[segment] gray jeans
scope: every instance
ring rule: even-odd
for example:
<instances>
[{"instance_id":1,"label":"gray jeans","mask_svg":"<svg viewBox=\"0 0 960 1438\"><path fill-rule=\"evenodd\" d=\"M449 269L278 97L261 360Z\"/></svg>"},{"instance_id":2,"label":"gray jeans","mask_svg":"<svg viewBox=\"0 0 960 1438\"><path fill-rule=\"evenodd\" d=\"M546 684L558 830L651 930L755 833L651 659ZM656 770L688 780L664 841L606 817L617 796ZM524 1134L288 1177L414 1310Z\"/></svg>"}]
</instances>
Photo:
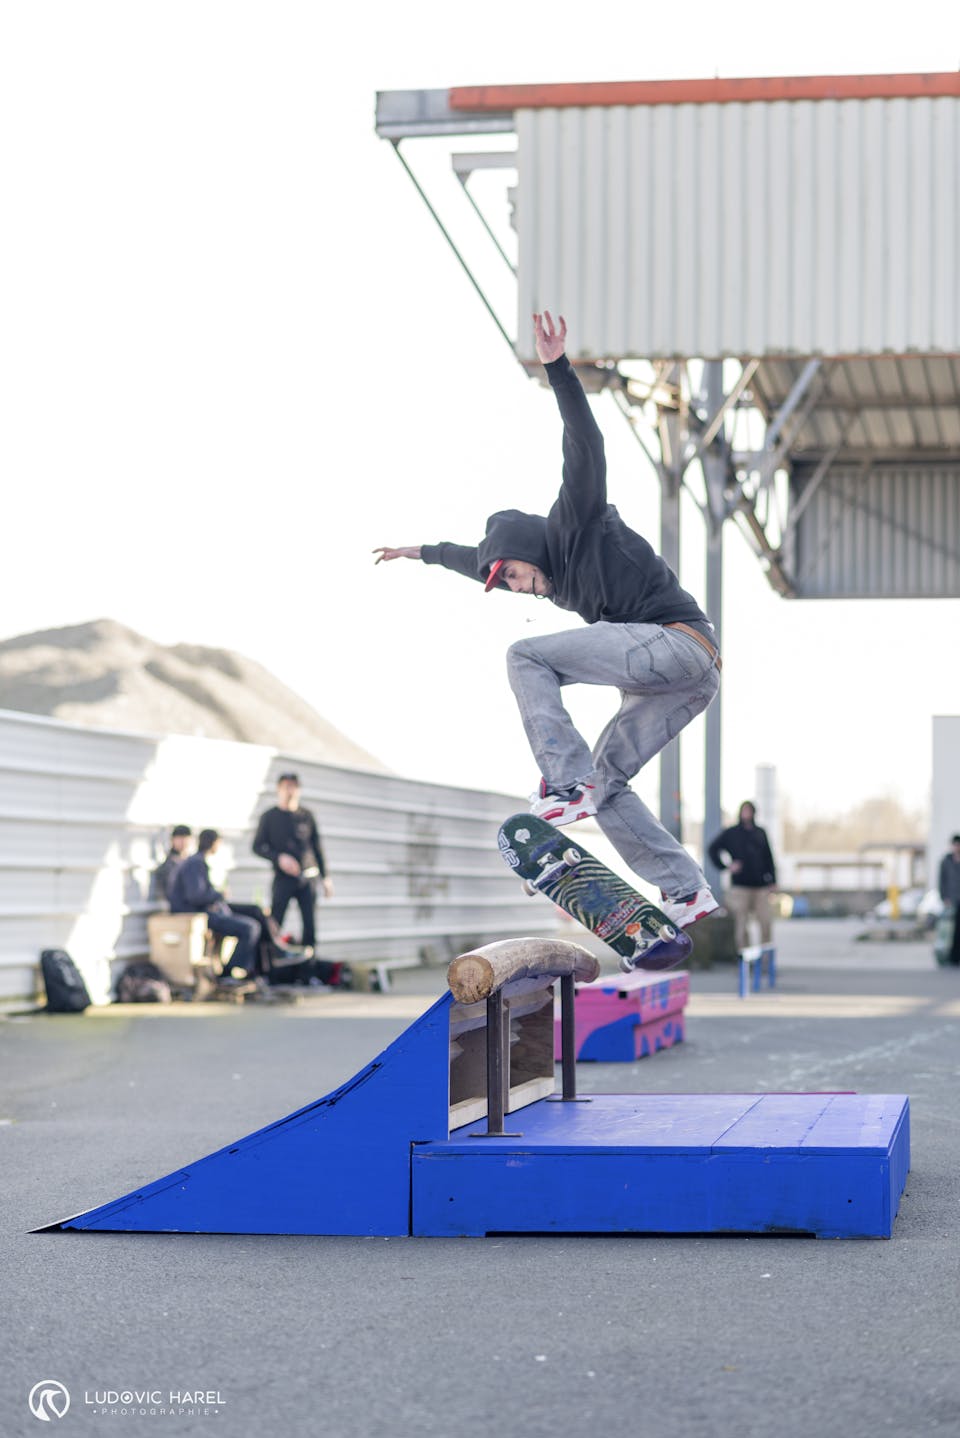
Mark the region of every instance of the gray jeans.
<instances>
[{"instance_id":1,"label":"gray jeans","mask_svg":"<svg viewBox=\"0 0 960 1438\"><path fill-rule=\"evenodd\" d=\"M636 773L712 701L719 687L719 671L707 650L687 633L651 624L600 622L579 630L521 640L508 650L508 674L531 748L550 789L567 789L584 780L594 783L598 825L631 868L670 897L681 897L704 885L703 872L628 785ZM620 690L622 703L591 751L571 721L561 697L561 686L576 683L611 686Z\"/></svg>"}]
</instances>

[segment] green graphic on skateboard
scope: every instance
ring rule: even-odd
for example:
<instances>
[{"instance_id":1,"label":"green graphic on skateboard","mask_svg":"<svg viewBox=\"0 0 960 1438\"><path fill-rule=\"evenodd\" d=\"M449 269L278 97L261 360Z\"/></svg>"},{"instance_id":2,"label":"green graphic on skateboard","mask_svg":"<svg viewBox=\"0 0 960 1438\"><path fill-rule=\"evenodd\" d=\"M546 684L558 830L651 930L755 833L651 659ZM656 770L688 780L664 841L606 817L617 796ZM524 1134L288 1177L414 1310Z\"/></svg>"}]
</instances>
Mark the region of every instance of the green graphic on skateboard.
<instances>
[{"instance_id":1,"label":"green graphic on skateboard","mask_svg":"<svg viewBox=\"0 0 960 1438\"><path fill-rule=\"evenodd\" d=\"M620 969L664 969L674 967L692 951L692 939L604 864L559 829L532 814L519 813L506 820L497 834L502 858L523 883L527 894L542 893L621 956Z\"/></svg>"}]
</instances>

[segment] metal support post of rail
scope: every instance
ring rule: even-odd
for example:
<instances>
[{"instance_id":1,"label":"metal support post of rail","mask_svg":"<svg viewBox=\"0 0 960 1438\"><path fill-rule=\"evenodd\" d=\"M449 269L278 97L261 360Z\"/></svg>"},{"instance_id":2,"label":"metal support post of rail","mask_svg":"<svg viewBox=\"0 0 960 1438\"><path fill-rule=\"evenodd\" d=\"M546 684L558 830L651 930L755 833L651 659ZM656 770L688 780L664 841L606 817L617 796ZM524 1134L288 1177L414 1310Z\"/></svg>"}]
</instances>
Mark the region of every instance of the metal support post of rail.
<instances>
[{"instance_id":1,"label":"metal support post of rail","mask_svg":"<svg viewBox=\"0 0 960 1438\"><path fill-rule=\"evenodd\" d=\"M561 1094L548 1097L547 1102L591 1102L589 1098L578 1096L576 1090L576 1018L575 1009L576 979L574 973L560 976L561 1014Z\"/></svg>"},{"instance_id":2,"label":"metal support post of rail","mask_svg":"<svg viewBox=\"0 0 960 1438\"><path fill-rule=\"evenodd\" d=\"M507 1098L510 1088L509 1067L510 1063L509 1040L505 1038L505 1022L507 1015L501 988L497 988L486 998L486 1058L487 1080L487 1127L486 1132L471 1134L475 1138L521 1137L522 1133L505 1131L504 1124Z\"/></svg>"}]
</instances>

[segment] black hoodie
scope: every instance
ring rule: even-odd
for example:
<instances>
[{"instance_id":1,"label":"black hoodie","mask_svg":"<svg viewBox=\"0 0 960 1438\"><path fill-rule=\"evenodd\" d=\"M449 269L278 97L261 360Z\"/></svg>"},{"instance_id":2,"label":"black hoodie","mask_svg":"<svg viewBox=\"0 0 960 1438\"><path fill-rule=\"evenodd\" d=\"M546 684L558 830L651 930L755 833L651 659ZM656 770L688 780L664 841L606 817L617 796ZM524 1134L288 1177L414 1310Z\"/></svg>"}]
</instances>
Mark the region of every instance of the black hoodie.
<instances>
[{"instance_id":1,"label":"black hoodie","mask_svg":"<svg viewBox=\"0 0 960 1438\"><path fill-rule=\"evenodd\" d=\"M629 528L606 498L606 468L602 435L577 376L566 355L544 367L564 420L562 488L547 517L507 509L489 516L485 537L477 547L445 543L421 546L422 561L443 566L483 583L497 559L523 560L539 567L553 583L552 601L560 608L578 613L586 622L653 623L687 622L715 643L712 628L693 597L681 587L674 573L644 538ZM497 587L509 588L502 579Z\"/></svg>"}]
</instances>

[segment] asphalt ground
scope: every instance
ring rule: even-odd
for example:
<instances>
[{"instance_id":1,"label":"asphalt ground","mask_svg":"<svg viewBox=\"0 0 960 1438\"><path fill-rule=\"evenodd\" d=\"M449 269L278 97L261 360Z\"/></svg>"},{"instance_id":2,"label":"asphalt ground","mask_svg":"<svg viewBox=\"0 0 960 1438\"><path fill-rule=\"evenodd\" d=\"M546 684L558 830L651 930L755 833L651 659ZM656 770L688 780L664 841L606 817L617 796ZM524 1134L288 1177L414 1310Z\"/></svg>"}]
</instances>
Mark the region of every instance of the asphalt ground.
<instances>
[{"instance_id":1,"label":"asphalt ground","mask_svg":"<svg viewBox=\"0 0 960 1438\"><path fill-rule=\"evenodd\" d=\"M50 1426L67 1434L343 1435L347 1438L427 1438L487 1434L769 1435L774 1438L960 1433L960 970L935 968L929 944L855 944L849 923L786 920L778 926L779 981L776 990L739 1000L730 966L693 974L686 1043L633 1065L581 1065L582 1090L706 1091L845 1088L910 1094L913 1167L892 1240L827 1241L801 1238L522 1237L473 1240L82 1234L33 1234L30 1230L108 1200L252 1130L337 1086L389 1043L444 984L437 971L404 971L390 995L325 995L291 1007L116 1008L80 1016L33 1016L0 1020L0 1150L3 1299L0 1435L42 1433L26 1402L35 1383L56 1379L71 1392L70 1410ZM155 1394L154 1402L95 1402L99 1393Z\"/></svg>"}]
</instances>

